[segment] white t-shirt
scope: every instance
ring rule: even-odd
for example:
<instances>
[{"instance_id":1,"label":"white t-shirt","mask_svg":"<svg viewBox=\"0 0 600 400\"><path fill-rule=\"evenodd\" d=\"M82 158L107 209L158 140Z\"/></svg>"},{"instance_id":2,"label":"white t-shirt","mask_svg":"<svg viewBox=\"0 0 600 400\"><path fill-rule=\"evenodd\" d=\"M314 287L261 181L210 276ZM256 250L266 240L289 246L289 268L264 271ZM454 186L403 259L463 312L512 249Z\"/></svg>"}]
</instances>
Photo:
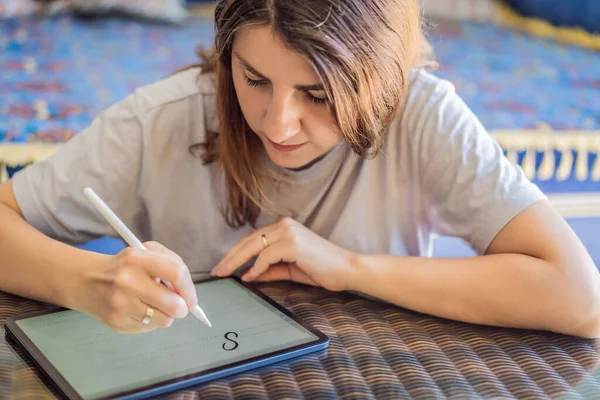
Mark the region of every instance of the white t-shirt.
<instances>
[{"instance_id":1,"label":"white t-shirt","mask_svg":"<svg viewBox=\"0 0 600 400\"><path fill-rule=\"evenodd\" d=\"M500 148L456 93L452 84L420 69L411 73L408 97L404 107L388 128L381 153L372 159L361 159L341 143L317 163L302 171L288 171L269 165L287 176L290 184L285 190L271 191L271 197L277 204L293 211L297 220L335 244L356 252L417 256L431 256L433 238L438 234L462 237L479 254L483 254L497 233L513 218L531 204L546 196L525 177L521 169L508 161ZM47 235L71 243L79 243L103 236L117 235L82 195L83 188L91 186L142 241L157 240L180 255L188 265L194 278L206 275L236 242L252 228L248 225L236 231L228 226L220 211L223 179L212 184L213 165L205 165L188 151L191 144L205 142L206 133L217 129L214 75L199 75L199 69L190 69L140 89L99 115L88 128L63 145L56 154L22 170L14 176L13 186L16 198L28 222ZM277 218L261 212L258 227L274 222Z\"/></svg>"}]
</instances>

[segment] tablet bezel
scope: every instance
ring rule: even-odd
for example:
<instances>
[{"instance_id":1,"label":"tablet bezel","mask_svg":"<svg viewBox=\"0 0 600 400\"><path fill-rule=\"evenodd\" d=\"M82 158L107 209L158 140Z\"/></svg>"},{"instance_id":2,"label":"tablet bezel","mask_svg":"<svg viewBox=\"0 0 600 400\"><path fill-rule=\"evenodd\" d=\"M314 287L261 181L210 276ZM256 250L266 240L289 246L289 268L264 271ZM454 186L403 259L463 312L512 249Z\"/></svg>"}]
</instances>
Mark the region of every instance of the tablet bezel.
<instances>
[{"instance_id":1,"label":"tablet bezel","mask_svg":"<svg viewBox=\"0 0 600 400\"><path fill-rule=\"evenodd\" d=\"M98 400L114 398L129 399L144 398L161 394L170 393L181 389L271 364L302 355L326 349L329 343L329 339L325 334L302 320L296 315L248 283L241 281L238 277L233 276L225 278L212 278L193 281L195 285L222 279L232 279L245 288L260 297L273 307L287 316L316 336L317 340L307 343L253 357L200 372L188 374L149 385L103 397L97 398ZM57 307L52 309L30 312L8 318L5 323L6 333L11 336L27 353L38 367L51 381L61 393L71 399L84 400L81 396L19 327L16 323L19 320L69 310L62 307Z\"/></svg>"}]
</instances>

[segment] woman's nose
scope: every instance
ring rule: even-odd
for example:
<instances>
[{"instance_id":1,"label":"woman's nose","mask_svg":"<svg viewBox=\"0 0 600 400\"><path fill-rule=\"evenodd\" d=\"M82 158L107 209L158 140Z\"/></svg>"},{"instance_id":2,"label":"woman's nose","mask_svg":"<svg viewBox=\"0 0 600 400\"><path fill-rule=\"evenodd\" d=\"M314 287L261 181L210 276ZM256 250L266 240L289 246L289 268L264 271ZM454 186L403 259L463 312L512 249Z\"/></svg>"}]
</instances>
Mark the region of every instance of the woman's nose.
<instances>
[{"instance_id":1,"label":"woman's nose","mask_svg":"<svg viewBox=\"0 0 600 400\"><path fill-rule=\"evenodd\" d=\"M272 100L265 113L264 124L264 133L270 140L276 143L282 143L299 133L301 124L300 119L299 107L295 103L294 96L273 96Z\"/></svg>"}]
</instances>

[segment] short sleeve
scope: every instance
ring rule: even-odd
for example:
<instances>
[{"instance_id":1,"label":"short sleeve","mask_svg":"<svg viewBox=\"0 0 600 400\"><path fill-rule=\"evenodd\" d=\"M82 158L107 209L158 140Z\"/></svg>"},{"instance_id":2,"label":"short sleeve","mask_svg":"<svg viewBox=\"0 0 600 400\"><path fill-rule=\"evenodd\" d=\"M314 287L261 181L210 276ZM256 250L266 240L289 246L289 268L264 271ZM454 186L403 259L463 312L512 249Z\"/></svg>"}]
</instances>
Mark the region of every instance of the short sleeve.
<instances>
[{"instance_id":1,"label":"short sleeve","mask_svg":"<svg viewBox=\"0 0 600 400\"><path fill-rule=\"evenodd\" d=\"M28 222L46 235L70 243L81 243L103 236L115 236L115 232L86 199L82 192L85 187L91 187L132 230L136 230L135 220L139 212L138 190L142 156L143 142L142 128L136 114L136 93L114 105L99 115L88 128L78 134L67 142L53 155L23 169L13 176L13 188L17 202Z\"/></svg>"},{"instance_id":2,"label":"short sleeve","mask_svg":"<svg viewBox=\"0 0 600 400\"><path fill-rule=\"evenodd\" d=\"M484 254L492 241L504 226L527 207L546 197L537 186L527 179L521 168L508 160L498 144L489 134L478 119L458 95L450 82L437 79L428 74L418 79L430 82L417 84L415 97L407 112L411 135L415 135L415 161L428 222L431 232L442 235L459 237L467 241L478 254Z\"/></svg>"}]
</instances>

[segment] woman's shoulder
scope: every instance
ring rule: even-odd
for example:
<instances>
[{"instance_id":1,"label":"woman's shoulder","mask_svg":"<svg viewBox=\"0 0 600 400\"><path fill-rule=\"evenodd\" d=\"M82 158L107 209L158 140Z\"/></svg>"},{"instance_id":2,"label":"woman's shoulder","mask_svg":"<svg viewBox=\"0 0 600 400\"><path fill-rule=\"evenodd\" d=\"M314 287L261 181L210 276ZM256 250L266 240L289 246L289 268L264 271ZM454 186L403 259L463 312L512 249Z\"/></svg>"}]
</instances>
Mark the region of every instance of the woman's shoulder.
<instances>
[{"instance_id":1,"label":"woman's shoulder","mask_svg":"<svg viewBox=\"0 0 600 400\"><path fill-rule=\"evenodd\" d=\"M202 74L200 67L192 67L173 74L154 82L137 88L126 98L110 107L102 113L102 117L113 120L116 125L123 124L129 120L136 120L143 134L150 142L157 143L172 139L174 133L181 141L192 142L204 141L208 132L216 130L217 123L214 74L210 73Z\"/></svg>"},{"instance_id":2,"label":"woman's shoulder","mask_svg":"<svg viewBox=\"0 0 600 400\"><path fill-rule=\"evenodd\" d=\"M202 102L212 102L215 91L214 74L202 74L199 67L193 67L178 72L151 83L137 87L128 96L106 108L99 116L111 118L141 118L172 105L184 105L191 102L198 103L200 97Z\"/></svg>"},{"instance_id":3,"label":"woman's shoulder","mask_svg":"<svg viewBox=\"0 0 600 400\"><path fill-rule=\"evenodd\" d=\"M403 106L392 123L387 133L386 144L389 148L395 149L397 154L403 155L405 161L410 160L417 162L427 161L430 153L436 148L453 147L449 144L465 143L466 136L477 136L486 132L477 118L457 93L453 83L436 75L430 71L422 69L416 69L410 72L407 93Z\"/></svg>"},{"instance_id":4,"label":"woman's shoulder","mask_svg":"<svg viewBox=\"0 0 600 400\"><path fill-rule=\"evenodd\" d=\"M408 81L407 94L404 108L409 110L416 108L421 108L433 104L442 97L449 95L455 95L455 88L451 81L440 77L432 71L420 68L411 70Z\"/></svg>"},{"instance_id":5,"label":"woman's shoulder","mask_svg":"<svg viewBox=\"0 0 600 400\"><path fill-rule=\"evenodd\" d=\"M456 92L454 84L449 80L439 77L429 70L421 69L415 69L410 72L407 87L407 93L403 105L391 126L391 135L410 136L413 140L418 138L423 134L442 134L448 130L457 118L472 117L470 111ZM437 121L435 132L423 129L425 124Z\"/></svg>"},{"instance_id":6,"label":"woman's shoulder","mask_svg":"<svg viewBox=\"0 0 600 400\"><path fill-rule=\"evenodd\" d=\"M200 67L192 67L173 74L150 84L142 86L136 89L134 94L136 98L138 111L142 113L151 111L157 108L165 106L174 103L187 101L199 96L212 96L215 92L214 74L208 73L202 75Z\"/></svg>"}]
</instances>

